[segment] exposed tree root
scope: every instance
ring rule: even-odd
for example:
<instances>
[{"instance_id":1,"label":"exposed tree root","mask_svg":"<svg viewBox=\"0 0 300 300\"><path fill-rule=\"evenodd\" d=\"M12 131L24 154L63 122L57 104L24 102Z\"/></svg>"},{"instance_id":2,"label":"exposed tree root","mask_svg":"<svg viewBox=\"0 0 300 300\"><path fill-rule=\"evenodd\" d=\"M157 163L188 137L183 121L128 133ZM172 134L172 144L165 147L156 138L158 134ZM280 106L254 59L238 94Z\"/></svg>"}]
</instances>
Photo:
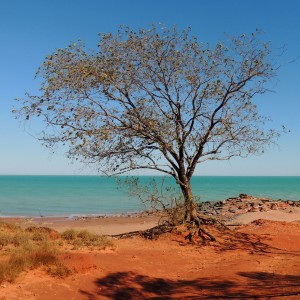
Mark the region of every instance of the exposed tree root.
<instances>
[{"instance_id":1,"label":"exposed tree root","mask_svg":"<svg viewBox=\"0 0 300 300\"><path fill-rule=\"evenodd\" d=\"M206 216L198 213L198 214L193 216L191 219L192 219L187 227L190 231L186 237L185 238L189 240L191 242L195 243L195 237L200 237L202 241L202 242L206 242L207 238L212 242L213 242L217 241L215 237L204 228L205 225L209 225L213 226L220 227L224 230L229 228L224 224L215 218L210 216Z\"/></svg>"},{"instance_id":2,"label":"exposed tree root","mask_svg":"<svg viewBox=\"0 0 300 300\"><path fill-rule=\"evenodd\" d=\"M198 214L198 218L202 221L199 221L203 224L208 225L208 224L219 225L225 229L229 229L226 225L214 217L210 216L207 216L202 214Z\"/></svg>"},{"instance_id":3,"label":"exposed tree root","mask_svg":"<svg viewBox=\"0 0 300 300\"><path fill-rule=\"evenodd\" d=\"M192 221L186 222L181 222L181 225L185 224L189 232L184 239L188 239L190 242L195 243L197 238L201 238L202 242L204 243L208 241L215 242L216 238L203 227L214 226L223 229L221 230L228 229L228 227L218 220L214 218L209 216L205 216L198 214ZM155 239L164 233L171 232L178 226L167 221L164 221L163 223L156 226L152 228L145 230L134 231L115 235L111 235L110 237L117 238L125 238L137 236L143 237L149 239Z\"/></svg>"},{"instance_id":4,"label":"exposed tree root","mask_svg":"<svg viewBox=\"0 0 300 300\"><path fill-rule=\"evenodd\" d=\"M146 230L134 231L126 233L114 235L110 235L110 237L119 238L126 238L130 237L139 236L149 239L154 239L164 233L171 232L174 228L174 226L170 225L167 221L166 223L159 225L156 226Z\"/></svg>"}]
</instances>

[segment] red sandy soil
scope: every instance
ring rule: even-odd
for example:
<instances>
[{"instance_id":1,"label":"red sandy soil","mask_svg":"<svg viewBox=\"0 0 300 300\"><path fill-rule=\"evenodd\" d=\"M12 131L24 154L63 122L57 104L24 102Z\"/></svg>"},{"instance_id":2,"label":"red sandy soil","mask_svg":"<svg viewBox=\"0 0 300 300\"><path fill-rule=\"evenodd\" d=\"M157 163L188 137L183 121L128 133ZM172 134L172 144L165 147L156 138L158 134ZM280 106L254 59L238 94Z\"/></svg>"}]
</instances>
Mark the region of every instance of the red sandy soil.
<instances>
[{"instance_id":1,"label":"red sandy soil","mask_svg":"<svg viewBox=\"0 0 300 300\"><path fill-rule=\"evenodd\" d=\"M15 283L5 283L0 286L0 300L21 299L55 300L65 299L177 299L300 299L300 221L289 222L258 220L247 225L243 225L222 233L212 230L219 241L202 246L189 244L184 238L184 233L165 234L156 240L147 240L140 238L131 238L115 240L116 249L103 251L72 251L62 256L64 261L74 271L72 275L65 279L52 278L42 270L31 270L19 277Z\"/></svg>"}]
</instances>

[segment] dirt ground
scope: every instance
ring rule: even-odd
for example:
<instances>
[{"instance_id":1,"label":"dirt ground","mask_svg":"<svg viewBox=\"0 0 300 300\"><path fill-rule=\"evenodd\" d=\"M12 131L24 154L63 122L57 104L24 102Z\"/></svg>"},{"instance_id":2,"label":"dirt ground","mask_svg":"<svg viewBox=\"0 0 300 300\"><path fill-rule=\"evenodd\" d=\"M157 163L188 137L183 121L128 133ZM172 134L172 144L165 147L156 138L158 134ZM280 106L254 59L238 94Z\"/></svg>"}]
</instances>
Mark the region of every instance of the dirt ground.
<instances>
[{"instance_id":1,"label":"dirt ground","mask_svg":"<svg viewBox=\"0 0 300 300\"><path fill-rule=\"evenodd\" d=\"M53 278L46 274L42 269L25 272L15 283L3 283L0 287L0 300L27 299L49 300L59 299L165 299L300 299L300 221L287 222L267 220L258 220L249 224L238 226L234 226L232 230L221 232L213 232L219 241L202 246L189 244L184 238L185 232L179 232L165 235L156 240L147 240L140 238L131 238L115 240L116 249L101 251L71 251L63 256L63 260L73 271L73 275L65 279Z\"/></svg>"}]
</instances>

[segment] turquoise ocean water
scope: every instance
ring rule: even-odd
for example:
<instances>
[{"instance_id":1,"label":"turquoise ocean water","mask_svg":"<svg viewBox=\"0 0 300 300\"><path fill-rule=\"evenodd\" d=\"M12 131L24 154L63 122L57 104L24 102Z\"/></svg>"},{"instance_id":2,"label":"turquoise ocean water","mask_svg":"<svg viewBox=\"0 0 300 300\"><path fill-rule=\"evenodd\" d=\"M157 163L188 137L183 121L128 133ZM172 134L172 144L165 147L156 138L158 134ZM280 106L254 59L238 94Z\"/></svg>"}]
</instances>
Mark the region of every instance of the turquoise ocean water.
<instances>
[{"instance_id":1,"label":"turquoise ocean water","mask_svg":"<svg viewBox=\"0 0 300 300\"><path fill-rule=\"evenodd\" d=\"M65 216L94 214L98 215L103 214L116 214L139 211L145 208L137 199L127 194L125 190L119 187L114 178L110 178L98 176L0 176L0 216ZM223 200L229 197L237 196L242 193L275 199L296 200L300 200L300 177L243 177L201 176L193 178L192 183L194 194L201 197L201 201L212 201ZM147 184L154 178L161 182L162 177L141 176L140 179L142 183ZM175 186L172 178L166 178L165 183Z\"/></svg>"}]
</instances>

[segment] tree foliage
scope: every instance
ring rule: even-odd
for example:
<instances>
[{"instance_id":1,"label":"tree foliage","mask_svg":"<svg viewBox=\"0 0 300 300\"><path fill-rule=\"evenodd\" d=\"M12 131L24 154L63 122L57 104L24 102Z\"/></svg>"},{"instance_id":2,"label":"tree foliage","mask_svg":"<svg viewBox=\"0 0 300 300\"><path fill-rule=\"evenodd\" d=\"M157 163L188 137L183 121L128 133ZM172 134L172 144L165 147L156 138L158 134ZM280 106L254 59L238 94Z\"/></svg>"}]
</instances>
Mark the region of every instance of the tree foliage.
<instances>
[{"instance_id":1,"label":"tree foliage","mask_svg":"<svg viewBox=\"0 0 300 300\"><path fill-rule=\"evenodd\" d=\"M49 147L61 143L69 146L68 156L95 164L110 174L119 174L138 169L154 169L172 176L181 187L190 215L194 209L190 180L198 164L208 160L224 160L239 156L262 152L279 134L275 131L266 129L265 123L267 119L260 115L253 100L254 96L267 92L266 83L276 75L269 44L261 41L259 32L235 37L229 37L213 46L198 42L197 38L192 36L190 29L179 32L175 26L170 29L153 26L148 29L133 30L126 27L120 27L117 33L100 34L100 40L97 51L86 50L82 42L74 43L63 49L59 49L47 57L36 74L42 81L39 95L26 95L17 111L27 119L36 116L41 117L47 126L41 137L42 141Z\"/></svg>"}]
</instances>

